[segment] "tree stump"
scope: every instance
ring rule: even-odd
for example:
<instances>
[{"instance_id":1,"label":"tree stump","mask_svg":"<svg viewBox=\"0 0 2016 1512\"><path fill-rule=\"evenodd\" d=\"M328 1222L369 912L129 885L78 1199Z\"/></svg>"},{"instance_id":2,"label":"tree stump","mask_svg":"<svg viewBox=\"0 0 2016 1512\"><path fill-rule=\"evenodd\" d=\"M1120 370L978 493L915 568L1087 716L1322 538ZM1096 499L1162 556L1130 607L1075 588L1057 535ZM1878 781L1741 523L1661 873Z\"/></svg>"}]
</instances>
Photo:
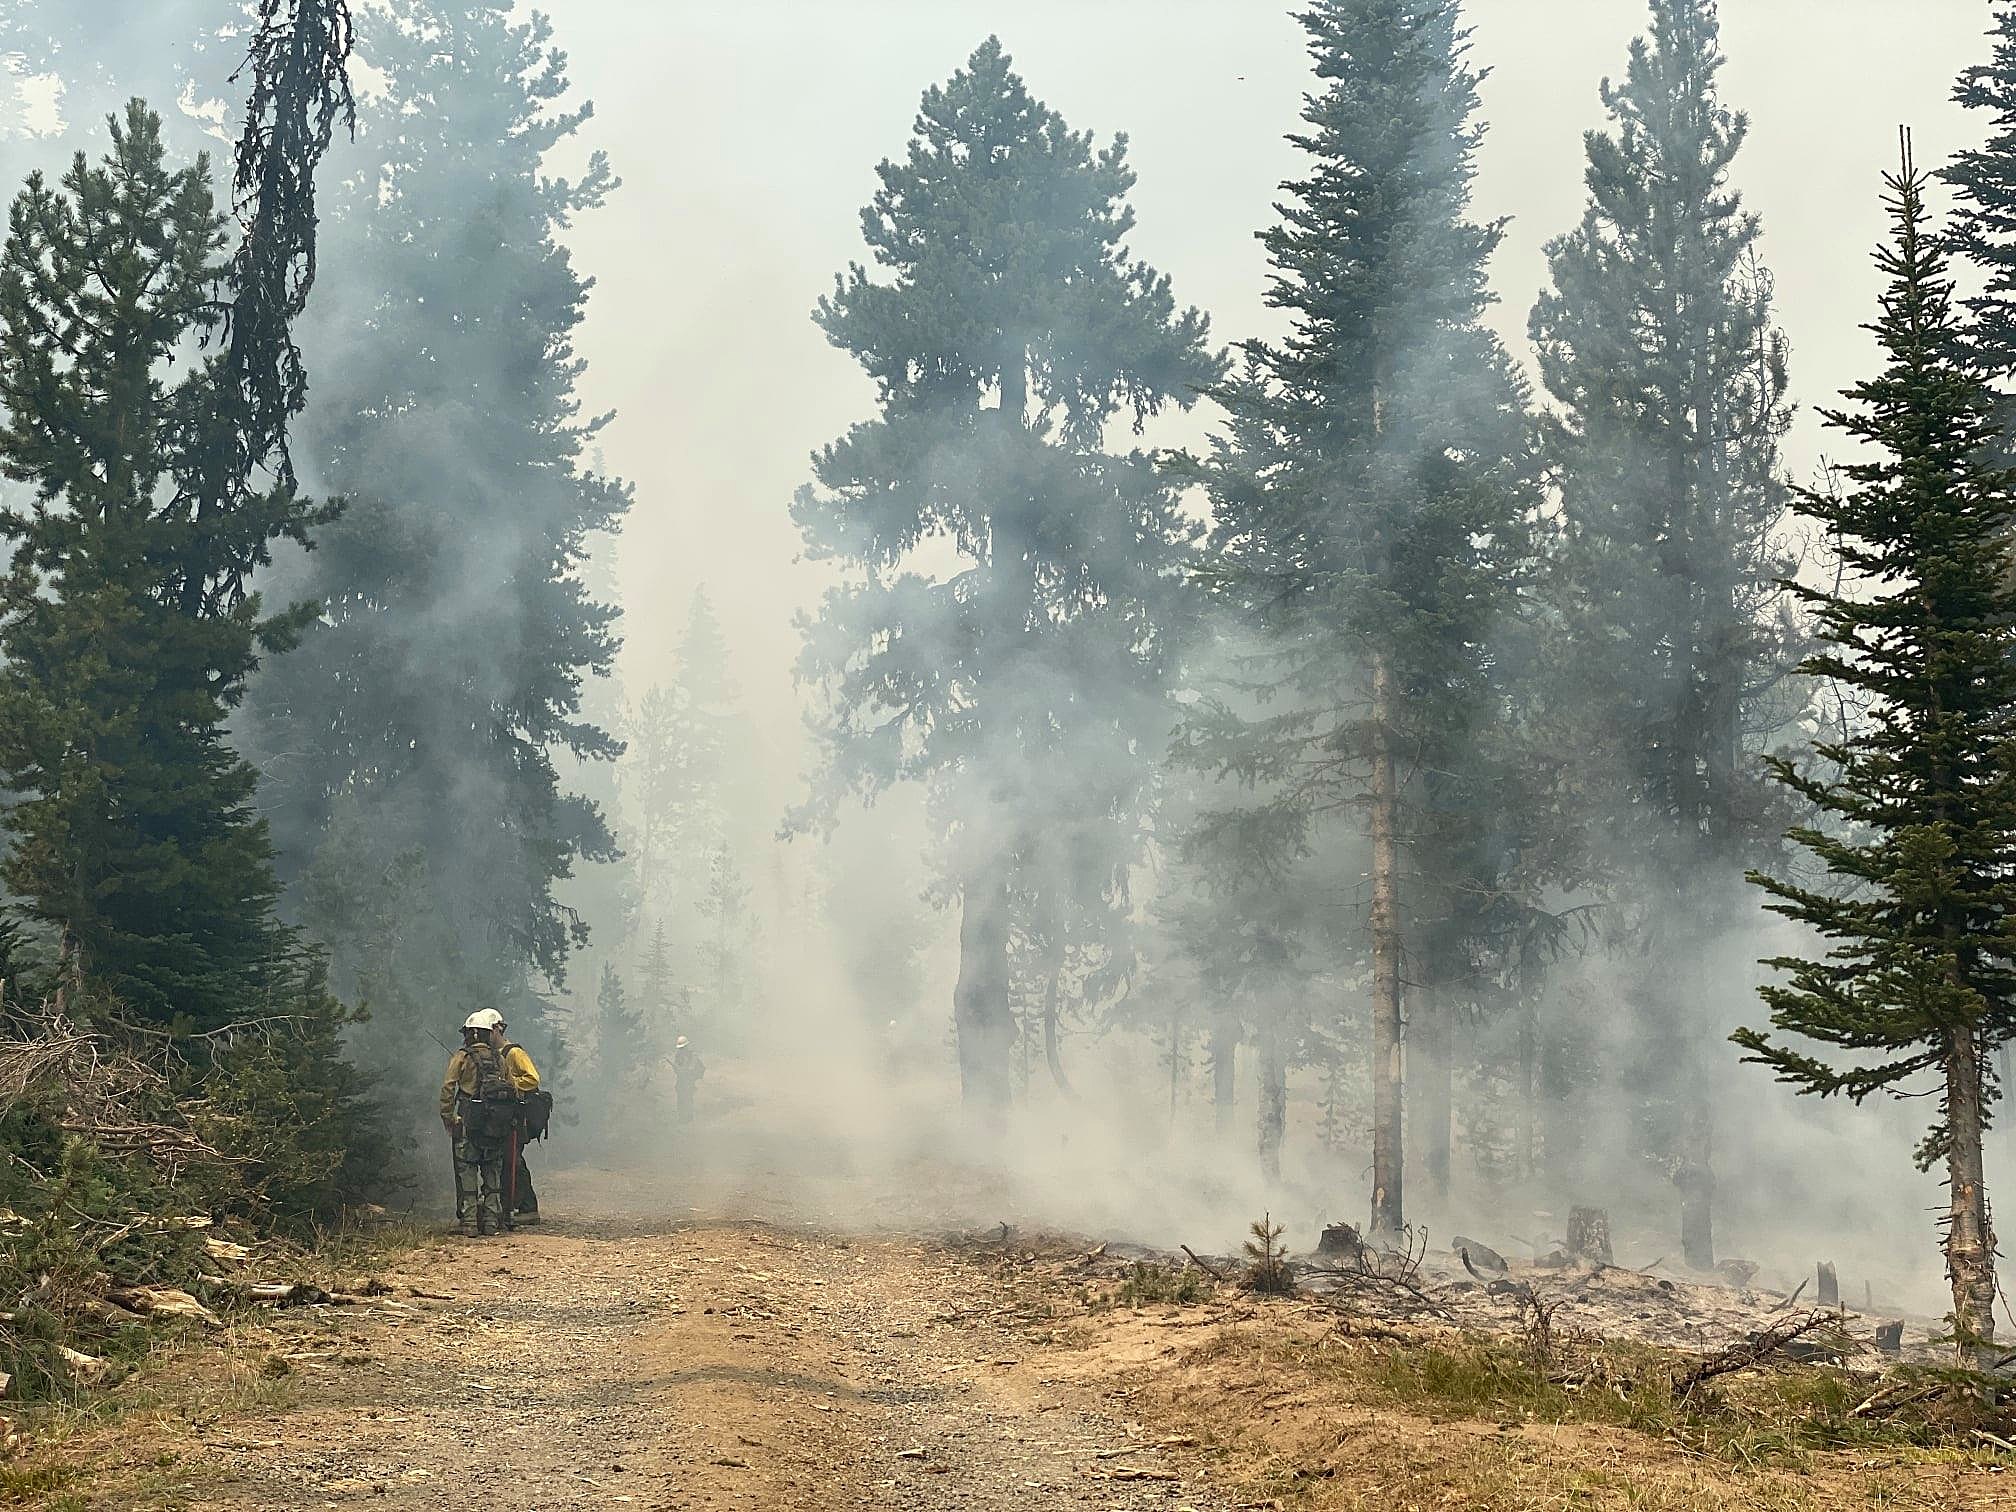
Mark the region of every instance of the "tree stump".
<instances>
[{"instance_id":1,"label":"tree stump","mask_svg":"<svg viewBox=\"0 0 2016 1512\"><path fill-rule=\"evenodd\" d=\"M1840 1296L1836 1266L1831 1262L1822 1262L1818 1264L1816 1300L1818 1306L1831 1308L1840 1306Z\"/></svg>"},{"instance_id":2,"label":"tree stump","mask_svg":"<svg viewBox=\"0 0 2016 1512\"><path fill-rule=\"evenodd\" d=\"M1607 1211L1601 1208L1577 1206L1571 1209L1565 1245L1571 1254L1588 1262L1607 1266L1614 1264Z\"/></svg>"},{"instance_id":3,"label":"tree stump","mask_svg":"<svg viewBox=\"0 0 2016 1512\"><path fill-rule=\"evenodd\" d=\"M1317 1254L1340 1263L1351 1263L1363 1257L1365 1247L1358 1230L1350 1224L1333 1224L1324 1227L1319 1238Z\"/></svg>"},{"instance_id":4,"label":"tree stump","mask_svg":"<svg viewBox=\"0 0 2016 1512\"><path fill-rule=\"evenodd\" d=\"M1903 1323L1899 1320L1878 1325L1875 1331L1875 1341L1879 1349L1889 1354L1900 1354L1901 1350Z\"/></svg>"}]
</instances>

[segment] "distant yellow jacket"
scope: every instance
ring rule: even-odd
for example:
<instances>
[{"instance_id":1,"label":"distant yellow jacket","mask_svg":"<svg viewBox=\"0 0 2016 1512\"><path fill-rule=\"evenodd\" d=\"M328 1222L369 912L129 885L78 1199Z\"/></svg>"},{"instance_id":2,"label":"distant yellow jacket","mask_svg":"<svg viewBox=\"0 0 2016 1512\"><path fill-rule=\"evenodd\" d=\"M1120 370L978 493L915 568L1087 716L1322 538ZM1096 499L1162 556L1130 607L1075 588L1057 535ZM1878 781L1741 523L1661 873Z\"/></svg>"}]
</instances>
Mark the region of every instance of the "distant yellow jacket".
<instances>
[{"instance_id":1,"label":"distant yellow jacket","mask_svg":"<svg viewBox=\"0 0 2016 1512\"><path fill-rule=\"evenodd\" d=\"M474 1097L477 1087L476 1065L464 1050L458 1048L450 1057L440 1092L440 1115L444 1122L452 1124L456 1116L457 1094ZM519 1045L508 1041L502 1051L503 1066L519 1095L538 1090L540 1083L539 1074L528 1053Z\"/></svg>"}]
</instances>

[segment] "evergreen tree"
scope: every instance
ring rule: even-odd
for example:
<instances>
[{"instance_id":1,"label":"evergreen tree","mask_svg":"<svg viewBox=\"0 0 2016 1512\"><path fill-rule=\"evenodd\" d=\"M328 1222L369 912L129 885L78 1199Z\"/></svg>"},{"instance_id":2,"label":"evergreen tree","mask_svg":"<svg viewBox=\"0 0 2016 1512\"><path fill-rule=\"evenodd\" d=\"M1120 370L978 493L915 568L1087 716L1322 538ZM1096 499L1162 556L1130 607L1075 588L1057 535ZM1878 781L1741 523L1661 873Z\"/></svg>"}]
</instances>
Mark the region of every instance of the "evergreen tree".
<instances>
[{"instance_id":1,"label":"evergreen tree","mask_svg":"<svg viewBox=\"0 0 2016 1512\"><path fill-rule=\"evenodd\" d=\"M1950 1205L1944 1244L1963 1363L1994 1335L1994 1244L1982 1163L1982 1135L1997 1093L1993 1052L2016 1035L2016 564L2016 475L1993 460L1995 399L1964 349L1948 255L1932 227L1908 145L1901 170L1885 178L1894 238L1876 257L1888 283L1873 330L1887 359L1881 374L1846 393L1856 408L1825 417L1869 453L1842 471L1852 486L1840 494L1800 493L1800 511L1831 532L1862 596L1797 586L1827 646L1805 669L1871 696L1868 724L1844 741L1820 743L1815 754L1835 770L1816 775L1774 759L1777 779L1850 829L1795 828L1791 836L1824 864L1833 885L1824 889L1753 873L1777 912L1809 926L1829 943L1824 955L1772 960L1790 979L1761 989L1777 1030L1849 1053L1839 1064L1746 1029L1734 1041L1803 1092L1861 1100L1885 1090L1903 1096L1928 1073L1940 1084L1939 1116L1918 1152L1921 1167L1946 1162Z\"/></svg>"},{"instance_id":2,"label":"evergreen tree","mask_svg":"<svg viewBox=\"0 0 2016 1512\"><path fill-rule=\"evenodd\" d=\"M605 963L600 973L597 996L597 1039L601 1050L604 1091L612 1097L634 1091L641 1070L648 1058L641 1054L644 1029L643 1017L629 999L622 977L613 963Z\"/></svg>"},{"instance_id":3,"label":"evergreen tree","mask_svg":"<svg viewBox=\"0 0 2016 1512\"><path fill-rule=\"evenodd\" d=\"M13 560L0 584L0 767L20 800L10 811L6 877L19 909L55 936L55 1004L111 1034L137 1022L178 1037L174 1081L200 1080L204 1125L242 1178L220 1198L264 1221L303 1228L384 1174L385 1160L358 1077L342 1061L338 1036L349 1017L325 989L322 961L274 918L275 880L265 826L252 807L254 772L225 742L224 722L261 657L288 648L313 606L270 611L244 585L277 539L302 540L329 512L300 498L276 462L298 376L284 326L267 325L266 350L200 344L228 318L282 288L284 305L306 292L305 273L250 294L245 259L228 262L204 162L170 170L158 118L136 99L111 127L109 155L95 168L81 154L55 190L35 175L14 204L0 273L0 472L32 489L33 501L0 509ZM312 90L273 105L290 127L250 143L240 169L269 153L294 152L293 168L312 175L317 146L292 128L314 110ZM308 261L313 212L269 217L263 233ZM260 426L247 399L265 375L279 378L273 428Z\"/></svg>"},{"instance_id":4,"label":"evergreen tree","mask_svg":"<svg viewBox=\"0 0 2016 1512\"><path fill-rule=\"evenodd\" d=\"M1263 240L1274 272L1268 301L1289 313L1293 333L1281 344L1249 343L1242 375L1221 392L1231 423L1203 468L1216 508L1210 580L1271 636L1270 689L1277 711L1255 719L1215 698L1188 724L1187 755L1262 788L1262 804L1206 827L1245 826L1244 850L1291 860L1311 850L1320 816L1348 806L1368 815L1374 1231L1402 1226L1402 959L1408 933L1434 917L1441 891L1463 887L1466 861L1435 811L1481 813L1473 760L1498 703L1488 643L1522 554L1527 498L1522 384L1480 318L1489 301L1484 270L1501 230L1467 218L1478 126L1476 82L1453 0L1319 0L1301 15L1322 89L1309 98L1297 144L1312 162ZM1467 792L1460 804L1408 775L1427 770ZM1419 882L1408 910L1402 862Z\"/></svg>"},{"instance_id":5,"label":"evergreen tree","mask_svg":"<svg viewBox=\"0 0 2016 1512\"><path fill-rule=\"evenodd\" d=\"M0 509L0 532L14 549L0 592L0 767L24 800L10 812L9 884L36 916L60 930L65 981L92 980L145 1019L214 1028L252 1010L289 946L272 921L274 882L266 830L251 808L255 774L225 743L223 724L260 656L291 647L313 608L265 612L259 596L231 590L276 537L301 538L327 514L282 486L250 497L222 520L201 517L220 437L210 418L228 407L229 363L215 353L168 382L170 358L222 320L209 292L224 276L222 223L209 193L207 159L177 171L165 166L158 116L133 102L101 167L78 160L55 190L35 175L14 205L0 278L0 469L34 488L35 504ZM240 542L241 557L218 561L219 538Z\"/></svg>"},{"instance_id":6,"label":"evergreen tree","mask_svg":"<svg viewBox=\"0 0 2016 1512\"><path fill-rule=\"evenodd\" d=\"M757 924L749 906L750 890L742 881L728 849L723 845L709 859L707 885L694 906L704 925L699 948L699 990L694 1008L717 1041L726 1038L739 1041L746 1037L750 1016L756 1005L751 965L757 954Z\"/></svg>"},{"instance_id":7,"label":"evergreen tree","mask_svg":"<svg viewBox=\"0 0 2016 1512\"><path fill-rule=\"evenodd\" d=\"M385 84L360 120L360 144L330 224L329 271L342 324L317 324L307 343L344 354L320 385L302 437L321 477L350 502L344 521L286 575L289 587L325 606L298 650L259 682L248 728L261 750L297 913L313 931L328 927L308 906L315 896L373 886L416 857L459 979L452 993L383 1005L376 1017L380 1047L397 1057L423 1046L420 1018L490 1001L541 1051L542 987L557 984L586 927L554 894L577 861L609 858L613 842L595 805L561 786L555 753L591 761L613 758L618 744L580 711L583 679L609 668L616 610L591 598L582 578L588 538L614 529L628 501L624 486L595 472L583 454L600 422L579 418L572 341L589 289L557 238L574 214L596 207L614 182L600 153L577 182L551 176L547 160L586 120L588 107L560 108L567 78L543 16L514 23L509 5L460 0L393 0L363 47Z\"/></svg>"},{"instance_id":8,"label":"evergreen tree","mask_svg":"<svg viewBox=\"0 0 2016 1512\"><path fill-rule=\"evenodd\" d=\"M664 924L660 922L653 927L650 943L640 961L637 975L640 1039L648 1048L648 1058L657 1058L670 1043L687 1007L686 994L680 987Z\"/></svg>"},{"instance_id":9,"label":"evergreen tree","mask_svg":"<svg viewBox=\"0 0 2016 1512\"><path fill-rule=\"evenodd\" d=\"M1983 145L1960 152L1940 175L1954 188L1960 207L1949 233L1956 249L1985 274L1981 291L1964 302L1972 317L1963 334L1986 377L2003 395L2004 432L2011 402L2016 400L2016 5L1998 3L1994 10L1992 60L1964 71L1954 89L1954 100L1966 108L1987 113L1993 125Z\"/></svg>"},{"instance_id":10,"label":"evergreen tree","mask_svg":"<svg viewBox=\"0 0 2016 1512\"><path fill-rule=\"evenodd\" d=\"M692 906L700 895L701 862L728 844L728 756L739 723L724 638L704 590L695 590L671 685L651 687L626 725L626 756L617 769L626 794L627 843L635 859L644 906L661 918Z\"/></svg>"},{"instance_id":11,"label":"evergreen tree","mask_svg":"<svg viewBox=\"0 0 2016 1512\"><path fill-rule=\"evenodd\" d=\"M1702 966L1737 911L1734 878L1769 850L1788 818L1771 800L1758 749L1788 718L1789 627L1779 578L1791 570L1776 539L1789 507L1779 448L1790 421L1784 339L1772 322L1772 281L1756 255L1760 226L1728 181L1749 125L1719 99L1719 24L1714 0L1651 0L1651 35L1634 40L1624 82L1602 88L1612 127L1586 136L1588 204L1580 225L1547 247L1552 284L1531 313L1542 378L1554 404L1543 422L1547 457L1561 500L1545 594L1551 655L1541 660L1541 722L1573 806L1563 825L1587 827L1574 870L1608 900L1610 938L1638 962L1625 970L1631 1064L1609 1067L1612 1082L1640 1097L1648 1153L1698 1183L1708 1170L1714 1045L1722 1031L1707 1009L1721 994ZM1712 1264L1712 1233L1691 1228L1688 1261Z\"/></svg>"},{"instance_id":12,"label":"evergreen tree","mask_svg":"<svg viewBox=\"0 0 2016 1512\"><path fill-rule=\"evenodd\" d=\"M1218 372L1201 314L1177 311L1167 282L1121 245L1132 226L1124 137L1102 150L1028 93L997 40L987 40L948 84L926 92L906 159L879 165L880 188L862 223L883 280L855 265L817 309L820 327L876 380L881 412L821 452L793 510L810 556L852 570L807 626L800 675L824 687L828 780L805 819L825 819L842 793L872 794L906 777L931 783L945 849L941 864L962 905L960 974L954 1002L963 1092L981 1116L995 1117L1008 1100L1016 1020L1011 996L1015 934L1030 898L1072 887L1081 917L1109 922L1125 910L1125 874L1140 854L1141 817L1166 729L1177 576L1194 530L1148 456L1103 451L1105 427L1124 411L1138 424L1170 404L1185 406ZM958 554L952 570L920 570L914 555L923 542Z\"/></svg>"}]
</instances>

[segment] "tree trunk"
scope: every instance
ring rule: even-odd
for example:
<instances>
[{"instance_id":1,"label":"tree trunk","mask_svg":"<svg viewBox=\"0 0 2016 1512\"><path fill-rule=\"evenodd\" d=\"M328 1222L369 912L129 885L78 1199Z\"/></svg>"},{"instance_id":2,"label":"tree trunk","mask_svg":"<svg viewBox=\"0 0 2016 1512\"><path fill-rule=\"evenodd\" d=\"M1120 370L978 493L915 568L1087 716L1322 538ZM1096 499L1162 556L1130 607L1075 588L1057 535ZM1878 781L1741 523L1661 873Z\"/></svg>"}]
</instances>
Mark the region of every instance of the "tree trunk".
<instances>
[{"instance_id":1,"label":"tree trunk","mask_svg":"<svg viewBox=\"0 0 2016 1512\"><path fill-rule=\"evenodd\" d=\"M1372 1028L1373 1118L1373 1163L1370 1232L1373 1236L1397 1234L1403 1226L1403 1100L1401 939L1398 908L1397 777L1391 743L1393 698L1387 661L1382 653L1374 658L1372 677L1372 730L1371 814L1372 870L1371 937L1373 960Z\"/></svg>"},{"instance_id":2,"label":"tree trunk","mask_svg":"<svg viewBox=\"0 0 2016 1512\"><path fill-rule=\"evenodd\" d=\"M988 1125L999 1125L1010 1101L1010 1078L1016 1029L1010 1008L1008 947L1009 903L1005 865L993 858L972 868L962 890L959 974L953 997L963 1100Z\"/></svg>"},{"instance_id":3,"label":"tree trunk","mask_svg":"<svg viewBox=\"0 0 2016 1512\"><path fill-rule=\"evenodd\" d=\"M1067 1099L1076 1099L1062 1064L1059 1030L1059 1006L1061 967L1059 962L1050 972L1045 1006L1044 1025L1044 1039L1046 1059L1052 1078L1060 1093Z\"/></svg>"},{"instance_id":4,"label":"tree trunk","mask_svg":"<svg viewBox=\"0 0 2016 1512\"><path fill-rule=\"evenodd\" d=\"M1684 1262L1692 1269L1703 1272L1713 1269L1715 1262L1713 1207L1714 1176L1710 1167L1690 1163L1682 1166L1672 1178L1680 1193L1680 1238Z\"/></svg>"},{"instance_id":5,"label":"tree trunk","mask_svg":"<svg viewBox=\"0 0 2016 1512\"><path fill-rule=\"evenodd\" d=\"M1280 1174L1280 1155L1285 1133L1286 1109L1285 1060L1278 1031L1270 1026L1262 1029L1258 1043L1259 1055L1257 1100L1258 1118L1258 1146L1262 1173L1268 1180L1277 1180Z\"/></svg>"},{"instance_id":6,"label":"tree trunk","mask_svg":"<svg viewBox=\"0 0 2016 1512\"><path fill-rule=\"evenodd\" d=\"M1979 1039L1970 1028L1950 1031L1946 1062L1946 1100L1949 1147L1947 1158L1950 1208L1944 1247L1953 1298L1953 1322L1962 1366L1981 1366L1993 1353L1986 1346L1993 1340L1996 1291L1993 1236L1985 1186L1982 1143L1983 1109L1982 1053Z\"/></svg>"},{"instance_id":7,"label":"tree trunk","mask_svg":"<svg viewBox=\"0 0 2016 1512\"><path fill-rule=\"evenodd\" d=\"M1688 1265L1699 1270L1711 1269L1716 1264L1713 1215L1716 1184L1713 1167L1713 1123L1712 1094L1706 1086L1696 1084L1689 1093L1692 1100L1685 1127L1681 1174L1675 1178L1682 1191L1681 1230L1683 1257Z\"/></svg>"},{"instance_id":8,"label":"tree trunk","mask_svg":"<svg viewBox=\"0 0 2016 1512\"><path fill-rule=\"evenodd\" d=\"M1229 1130L1233 1124L1236 1102L1236 1056L1239 1034L1237 1023L1227 1017L1219 1017L1212 1030L1210 1052L1213 1075L1213 1098L1216 1128L1222 1132Z\"/></svg>"},{"instance_id":9,"label":"tree trunk","mask_svg":"<svg viewBox=\"0 0 2016 1512\"><path fill-rule=\"evenodd\" d=\"M1415 993L1406 1025L1407 1112L1409 1141L1434 1200L1446 1204L1450 1189L1453 1105L1452 1034L1444 998L1432 991L1425 990Z\"/></svg>"},{"instance_id":10,"label":"tree trunk","mask_svg":"<svg viewBox=\"0 0 2016 1512\"><path fill-rule=\"evenodd\" d=\"M1538 1153L1536 1145L1536 1104L1538 1096L1538 1059L1537 1010L1530 996L1522 995L1519 1020L1518 1041L1520 1081L1516 1111L1516 1131L1518 1166L1523 1177L1530 1180L1538 1174Z\"/></svg>"}]
</instances>

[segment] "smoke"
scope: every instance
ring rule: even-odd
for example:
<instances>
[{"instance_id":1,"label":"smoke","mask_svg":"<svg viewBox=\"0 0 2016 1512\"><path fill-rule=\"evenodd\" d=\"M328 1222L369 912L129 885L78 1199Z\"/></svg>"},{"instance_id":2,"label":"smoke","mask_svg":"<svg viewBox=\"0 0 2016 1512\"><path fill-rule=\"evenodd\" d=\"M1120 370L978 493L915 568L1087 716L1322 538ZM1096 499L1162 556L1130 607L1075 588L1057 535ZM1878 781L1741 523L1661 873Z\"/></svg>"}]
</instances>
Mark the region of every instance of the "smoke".
<instances>
[{"instance_id":1,"label":"smoke","mask_svg":"<svg viewBox=\"0 0 2016 1512\"><path fill-rule=\"evenodd\" d=\"M634 741L615 766L558 751L559 789L602 804L626 861L571 859L558 897L590 930L556 982L518 941L521 980L498 980L489 883L519 864L513 846L462 821L509 811L521 796L495 769L456 765L382 803L345 793L308 815L287 794L302 747L245 731L265 773L288 877L373 875L372 895L320 898L314 917L350 967L340 984L407 1028L372 1053L424 1128L435 1052L469 994L508 992L553 1021L541 1055L571 1071L555 1160L607 1162L656 1210L721 1202L844 1222L1054 1225L1224 1248L1266 1206L1307 1244L1321 1221L1359 1220L1367 1184L1362 841L1340 815L1292 876L1211 882L1176 836L1197 811L1251 800L1155 773L1156 821L1132 849L1114 922L1135 969L1087 988L1060 1024L1065 1091L1048 1068L1039 1010L1014 1048L1017 1107L1001 1141L976 1136L959 1106L950 1017L959 917L942 885L949 787L841 805L832 836L775 837L816 761L794 623L836 580L803 551L786 508L813 451L872 410L873 386L806 318L858 245L875 162L901 151L918 98L996 24L1032 88L1078 126L1130 132L1140 225L1129 241L1230 339L1281 334L1252 232L1270 222L1307 73L1288 8L1140 0L911 4L703 6L576 0L553 15L576 91L599 111L540 155L540 171L580 183L602 149L626 183L555 231L591 291L577 332L581 414L615 413L580 470L635 481L637 502L619 529L589 529L588 595L623 609L613 679L584 676L582 718ZM349 533L276 572L275 595L399 543L393 503L464 521L457 501L504 500L415 573L382 664L403 725L450 744L432 689L446 664L480 684L532 651L523 624L496 611L526 564L554 545L521 502L499 435L472 423L511 394L519 354L472 337L445 354L406 340L427 314L387 303L382 248L332 223L304 342L317 404L298 448L310 488L352 493ZM1823 400L1865 370L1877 208L1869 190L1895 119L1913 120L1927 156L1962 140L1946 86L1980 51L1978 7L1803 1L1727 8L1725 94L1754 111L1742 187L1764 215L1798 398ZM1934 1185L1909 1159L1924 1119L1912 1103L1846 1107L1790 1097L1723 1042L1760 1015L1758 959L1807 947L1733 881L1705 896L1669 977L1691 1041L1709 1049L1720 1247L1788 1280L1822 1257L1895 1302L1935 1304ZM1643 959L1606 953L1604 918L1464 1038L1454 1190L1447 1211L1419 1210L1432 1232L1554 1238L1571 1201L1609 1204L1627 1260L1672 1251L1676 1191L1633 1100L1572 1071L1641 1061ZM1494 267L1493 327L1521 362L1544 241L1581 211L1580 138L1643 13L1607 0L1506 0L1472 7L1490 136L1480 154L1479 217L1514 217ZM55 171L127 92L175 103L184 144L213 141L206 101L228 97L230 3L55 0L13 5L4 166ZM706 1000L708 855L677 855L652 889L639 882L635 720L651 688L676 685L693 591L707 587L736 689L716 802L756 940L735 1018ZM659 924L682 955L659 1013L666 1033L705 1024L698 1119L678 1125L666 1044L600 1044L594 999L602 966L620 971L633 1001ZM1108 752L1069 751L1017 772L1017 801L1053 816L1132 777ZM1569 1073L1536 1113L1543 1175L1522 1174L1516 1065L1525 1012ZM417 392L407 368L450 360L462 385L372 421L372 457L342 452L363 410ZM425 218L434 230L483 213L466 166L430 159ZM366 216L389 122L368 122L329 202ZM1278 1177L1261 1172L1258 1068L1274 1056L1287 1093ZM471 289L451 257L404 287L435 302L503 305L496 289ZM1220 1127L1209 1035L1227 1017L1241 1024L1230 1123ZM1222 420L1206 406L1113 444L1200 447ZM481 84L444 69L435 105L496 137ZM1018 703L1083 697L1085 685L1034 666ZM1820 442L1803 410L1786 450L1793 476L1812 476ZM1206 948L1228 941L1256 952L1251 970L1213 975ZM961 843L998 841L991 814L965 807ZM1192 687L1240 676L1230 661L1191 668ZM1061 846L1049 886L1073 871ZM1157 721L1127 712L1146 743Z\"/></svg>"}]
</instances>

